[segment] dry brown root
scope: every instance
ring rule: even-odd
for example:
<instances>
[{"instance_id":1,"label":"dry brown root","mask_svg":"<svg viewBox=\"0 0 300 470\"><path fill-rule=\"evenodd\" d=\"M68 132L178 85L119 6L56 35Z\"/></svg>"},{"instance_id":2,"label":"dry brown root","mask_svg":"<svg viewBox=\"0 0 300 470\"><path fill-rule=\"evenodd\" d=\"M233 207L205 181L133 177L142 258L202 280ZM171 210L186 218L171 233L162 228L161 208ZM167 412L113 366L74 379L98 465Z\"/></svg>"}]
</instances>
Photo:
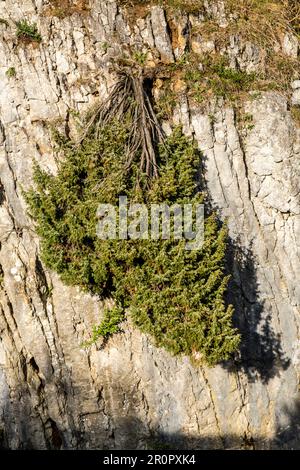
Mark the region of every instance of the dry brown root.
<instances>
[{"instance_id":1,"label":"dry brown root","mask_svg":"<svg viewBox=\"0 0 300 470\"><path fill-rule=\"evenodd\" d=\"M80 141L81 143L86 136L93 132L96 138L100 137L101 130L107 125L114 120L123 122L130 117L131 123L131 129L128 140L126 159L126 169L129 170L138 153L140 156L140 172L146 174L148 178L157 178L159 173L156 155L158 144L165 144L165 135L155 114L146 85L147 78L141 75L135 76L123 71L119 73L117 81L109 95L108 99L96 109L86 126L86 130Z\"/></svg>"}]
</instances>

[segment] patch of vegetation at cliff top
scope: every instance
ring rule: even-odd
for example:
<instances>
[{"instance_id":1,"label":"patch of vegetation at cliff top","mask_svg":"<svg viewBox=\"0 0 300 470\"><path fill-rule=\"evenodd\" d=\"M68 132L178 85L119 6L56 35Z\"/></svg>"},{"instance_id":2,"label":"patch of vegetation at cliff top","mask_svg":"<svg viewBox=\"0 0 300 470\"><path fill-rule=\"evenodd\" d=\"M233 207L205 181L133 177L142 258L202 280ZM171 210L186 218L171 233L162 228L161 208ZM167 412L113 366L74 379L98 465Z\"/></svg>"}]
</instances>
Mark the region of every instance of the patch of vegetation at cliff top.
<instances>
[{"instance_id":1,"label":"patch of vegetation at cliff top","mask_svg":"<svg viewBox=\"0 0 300 470\"><path fill-rule=\"evenodd\" d=\"M47 16L51 16L63 19L76 13L82 14L90 11L89 0L50 0L50 5L45 8L44 12Z\"/></svg>"},{"instance_id":2,"label":"patch of vegetation at cliff top","mask_svg":"<svg viewBox=\"0 0 300 470\"><path fill-rule=\"evenodd\" d=\"M167 9L182 11L190 13L197 13L201 10L204 5L204 0L118 0L117 3L121 6L129 8L132 10L133 8L137 9L137 14L143 15L150 7L156 5L161 6Z\"/></svg>"},{"instance_id":3,"label":"patch of vegetation at cliff top","mask_svg":"<svg viewBox=\"0 0 300 470\"><path fill-rule=\"evenodd\" d=\"M299 22L300 6L298 0L241 0L238 2L235 0L225 0L218 2L213 0L209 2L211 5L214 3L221 8L223 3L226 15L233 15L236 20L240 18L246 21L250 21L254 19L261 21L261 16L265 16L270 21L274 20L285 25L287 20L290 24L299 30ZM203 0L117 0L117 3L121 6L129 8L136 8L142 13L144 9L148 9L152 6L157 5L161 6L168 10L177 10L189 13L197 14L206 10L206 2Z\"/></svg>"},{"instance_id":4,"label":"patch of vegetation at cliff top","mask_svg":"<svg viewBox=\"0 0 300 470\"><path fill-rule=\"evenodd\" d=\"M294 34L299 37L300 31L300 2L297 0L242 0L238 2L235 0L223 0L224 10L219 10L222 14L222 27L220 27L217 16L211 9L207 9L206 3L202 0L118 0L118 4L130 12L129 18L133 21L139 17L147 15L151 6L155 5L159 5L163 7L167 13L183 12L193 15L198 18L201 13L201 21L200 30L203 39L208 38L214 38L220 42L228 40L229 36L235 34L267 48L272 47L280 41L284 33L289 32ZM208 2L211 5L215 2Z\"/></svg>"},{"instance_id":5,"label":"patch of vegetation at cliff top","mask_svg":"<svg viewBox=\"0 0 300 470\"><path fill-rule=\"evenodd\" d=\"M291 91L290 84L292 80L300 77L300 64L298 58L285 54L282 48L284 35L288 33L295 38L299 37L300 25L300 2L293 0L242 0L238 3L234 0L224 0L224 14L222 28L219 24L217 17L209 11L202 0L195 0L188 2L177 0L172 1L154 0L148 1L130 0L119 0L125 9L129 7L131 22L136 16L148 14L151 5L162 5L166 11L171 33L170 37L175 49L183 38L176 38L180 33L176 25L176 15L171 14L176 10L188 12L194 14L197 21L192 20L190 25L189 38L186 44L186 48L174 64L170 64L168 72L162 76L164 95L160 92L161 116L171 116L173 106L178 100L178 95L187 90L190 96L198 102L204 103L209 98L215 96L221 96L232 102L238 101L250 91L254 90L263 91L274 89L289 95ZM232 39L236 40L237 47L240 47L240 57L244 52L245 47L250 45L256 72L247 72L240 63L234 64L229 55ZM214 44L211 52L201 52L201 44L206 43ZM177 86L180 81L186 83L186 87L182 86Z\"/></svg>"}]
</instances>

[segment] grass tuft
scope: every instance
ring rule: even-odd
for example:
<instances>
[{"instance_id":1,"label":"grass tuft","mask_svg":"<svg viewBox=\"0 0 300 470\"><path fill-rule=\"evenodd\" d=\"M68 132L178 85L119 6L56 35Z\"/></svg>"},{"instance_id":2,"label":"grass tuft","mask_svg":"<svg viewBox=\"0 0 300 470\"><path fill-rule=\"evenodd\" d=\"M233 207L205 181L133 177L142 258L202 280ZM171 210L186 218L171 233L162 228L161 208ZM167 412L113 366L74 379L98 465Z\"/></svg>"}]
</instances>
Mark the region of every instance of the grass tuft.
<instances>
[{"instance_id":1,"label":"grass tuft","mask_svg":"<svg viewBox=\"0 0 300 470\"><path fill-rule=\"evenodd\" d=\"M16 23L17 29L17 37L21 40L25 42L35 42L39 43L43 40L38 30L36 23L31 24L26 20L21 20Z\"/></svg>"}]
</instances>

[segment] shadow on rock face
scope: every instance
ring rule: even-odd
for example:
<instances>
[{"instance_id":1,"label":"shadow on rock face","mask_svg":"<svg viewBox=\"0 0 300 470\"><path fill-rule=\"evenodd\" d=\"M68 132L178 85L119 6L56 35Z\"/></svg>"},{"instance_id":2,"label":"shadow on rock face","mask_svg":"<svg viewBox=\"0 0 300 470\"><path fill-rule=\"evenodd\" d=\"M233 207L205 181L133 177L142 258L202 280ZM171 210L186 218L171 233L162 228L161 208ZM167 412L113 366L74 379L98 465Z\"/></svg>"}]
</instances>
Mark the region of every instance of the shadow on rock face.
<instances>
[{"instance_id":1,"label":"shadow on rock face","mask_svg":"<svg viewBox=\"0 0 300 470\"><path fill-rule=\"evenodd\" d=\"M284 416L285 414L286 426L278 425L276 437L273 442L273 446L276 448L285 449L300 449L300 399L299 399L290 407L286 406L281 412Z\"/></svg>"},{"instance_id":2,"label":"shadow on rock face","mask_svg":"<svg viewBox=\"0 0 300 470\"><path fill-rule=\"evenodd\" d=\"M300 449L300 401L297 401L292 407L281 410L281 415L285 415L286 426L282 427L278 425L274 439L267 439L262 436L253 437L246 434L242 435L198 436L187 436L182 432L172 433L161 432L159 429L149 429L136 417L128 417L115 424L116 429L124 435L128 442L123 441L123 447L116 446L115 449L177 450L183 450L228 449L253 450L264 449L268 450L275 449L284 449L295 450Z\"/></svg>"},{"instance_id":3,"label":"shadow on rock face","mask_svg":"<svg viewBox=\"0 0 300 470\"><path fill-rule=\"evenodd\" d=\"M5 198L5 194L3 185L1 181L0 182L0 207L4 202Z\"/></svg>"},{"instance_id":4,"label":"shadow on rock face","mask_svg":"<svg viewBox=\"0 0 300 470\"><path fill-rule=\"evenodd\" d=\"M285 408L280 411L280 419L285 418L285 426L279 426L278 424L274 439L267 439L263 436L251 436L245 432L244 435L218 435L214 436L206 435L187 435L182 432L178 432L170 433L162 431L159 427L152 428L135 415L132 407L128 415L114 419L111 418L111 431L108 439L103 442L99 441L96 448L100 450L212 450L258 450L260 449L269 450L273 449L300 450L300 401L297 401L293 406ZM78 442L74 448L79 449L91 449L89 442L90 439L89 432L81 434L81 443ZM9 445L6 440L3 432L0 432L0 450L9 449ZM30 444L30 436L26 436L27 440L21 447L23 449L34 449ZM54 449L61 448L61 440L58 447L52 445L48 448ZM67 446L62 448L71 448Z\"/></svg>"},{"instance_id":5,"label":"shadow on rock face","mask_svg":"<svg viewBox=\"0 0 300 470\"><path fill-rule=\"evenodd\" d=\"M285 355L281 346L281 336L274 331L272 325L272 318L270 308L260 299L257 279L255 261L251 250L246 250L229 239L229 245L227 263L227 267L228 273L232 276L229 285L227 297L227 301L233 305L235 309L234 320L235 325L239 330L241 335L240 357L223 365L229 370L239 370L245 373L251 382L259 380L265 383L280 373L281 370L286 370L290 366L290 361Z\"/></svg>"},{"instance_id":6,"label":"shadow on rock face","mask_svg":"<svg viewBox=\"0 0 300 470\"><path fill-rule=\"evenodd\" d=\"M259 291L257 272L259 262L254 255L251 248L246 248L242 242L228 237L228 246L226 264L226 273L231 276L228 287L226 301L234 306L234 325L239 331L241 335L241 342L239 354L232 360L222 364L224 368L231 372L239 371L245 373L250 382L260 381L265 385L273 378L279 375L282 370L286 370L290 364L290 359L286 357L281 345L281 335L275 332L272 325L272 307L263 300ZM220 208L214 203L204 175L207 169L207 157L202 154L202 167L199 173L199 190L206 191L206 208L207 214L213 213L220 214ZM219 218L220 226L224 223Z\"/></svg>"}]
</instances>

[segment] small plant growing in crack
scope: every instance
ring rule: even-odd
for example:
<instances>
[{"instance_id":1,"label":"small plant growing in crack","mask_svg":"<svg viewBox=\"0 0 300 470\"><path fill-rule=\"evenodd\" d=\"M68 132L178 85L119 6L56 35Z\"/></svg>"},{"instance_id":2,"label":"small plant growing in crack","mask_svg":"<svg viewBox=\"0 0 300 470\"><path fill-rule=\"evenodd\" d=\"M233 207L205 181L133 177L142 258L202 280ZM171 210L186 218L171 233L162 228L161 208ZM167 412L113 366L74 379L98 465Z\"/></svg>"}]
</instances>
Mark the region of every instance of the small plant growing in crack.
<instances>
[{"instance_id":1,"label":"small plant growing in crack","mask_svg":"<svg viewBox=\"0 0 300 470\"><path fill-rule=\"evenodd\" d=\"M147 52L135 51L133 55L133 58L137 64L141 65L139 66L144 66L146 63L148 57L148 53Z\"/></svg>"},{"instance_id":2,"label":"small plant growing in crack","mask_svg":"<svg viewBox=\"0 0 300 470\"><path fill-rule=\"evenodd\" d=\"M37 25L36 23L31 24L26 20L21 20L16 23L17 31L17 37L21 40L25 42L35 42L39 43L42 41L42 37L38 30Z\"/></svg>"},{"instance_id":3,"label":"small plant growing in crack","mask_svg":"<svg viewBox=\"0 0 300 470\"><path fill-rule=\"evenodd\" d=\"M16 71L15 67L11 67L6 71L6 75L8 78L12 78L16 76Z\"/></svg>"},{"instance_id":4,"label":"small plant growing in crack","mask_svg":"<svg viewBox=\"0 0 300 470\"><path fill-rule=\"evenodd\" d=\"M95 343L99 338L103 338L104 345L108 339L113 335L122 331L120 325L125 319L124 309L120 307L116 306L110 309L106 308L104 311L103 321L100 324L93 327L92 335L90 340L82 344L83 347L88 347Z\"/></svg>"},{"instance_id":5,"label":"small plant growing in crack","mask_svg":"<svg viewBox=\"0 0 300 470\"><path fill-rule=\"evenodd\" d=\"M105 54L108 52L109 47L109 43L105 41L105 43L104 41L101 45L101 48Z\"/></svg>"}]
</instances>

